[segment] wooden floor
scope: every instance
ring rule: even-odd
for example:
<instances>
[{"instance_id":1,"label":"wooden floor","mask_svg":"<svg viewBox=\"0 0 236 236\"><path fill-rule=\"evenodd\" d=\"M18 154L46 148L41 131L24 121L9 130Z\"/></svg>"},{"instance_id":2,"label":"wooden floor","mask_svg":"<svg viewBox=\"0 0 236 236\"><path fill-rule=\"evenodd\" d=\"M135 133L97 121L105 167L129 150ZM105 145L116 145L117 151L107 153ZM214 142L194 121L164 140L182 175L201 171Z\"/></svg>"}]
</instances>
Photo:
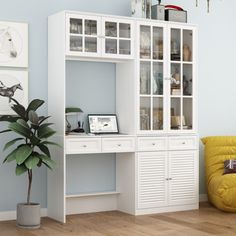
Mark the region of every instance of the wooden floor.
<instances>
[{"instance_id":1,"label":"wooden floor","mask_svg":"<svg viewBox=\"0 0 236 236\"><path fill-rule=\"evenodd\" d=\"M236 235L236 214L222 212L212 207L208 203L203 203L199 210L184 212L160 214L134 217L117 211L111 212L87 214L70 216L67 219L67 224L64 225L47 218L42 218L42 225L41 229L28 231L16 228L15 221L0 222L0 236L65 236L69 235L94 236L100 236L104 235L109 236L156 236L161 235L180 236L223 235Z\"/></svg>"}]
</instances>

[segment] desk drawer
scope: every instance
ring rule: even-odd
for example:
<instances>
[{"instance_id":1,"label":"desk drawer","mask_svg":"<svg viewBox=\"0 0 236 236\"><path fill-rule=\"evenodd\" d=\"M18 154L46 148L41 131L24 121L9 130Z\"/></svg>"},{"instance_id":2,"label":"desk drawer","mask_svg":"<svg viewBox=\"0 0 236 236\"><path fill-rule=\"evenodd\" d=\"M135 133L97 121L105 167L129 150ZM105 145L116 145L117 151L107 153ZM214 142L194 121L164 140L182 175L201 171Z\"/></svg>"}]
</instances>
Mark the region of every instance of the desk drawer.
<instances>
[{"instance_id":1,"label":"desk drawer","mask_svg":"<svg viewBox=\"0 0 236 236\"><path fill-rule=\"evenodd\" d=\"M66 140L66 154L73 154L90 153L100 153L101 151L101 139L99 138L72 138Z\"/></svg>"},{"instance_id":2,"label":"desk drawer","mask_svg":"<svg viewBox=\"0 0 236 236\"><path fill-rule=\"evenodd\" d=\"M135 150L135 139L134 137L130 137L128 138L103 138L102 141L102 152L117 152L115 153L124 152L134 152Z\"/></svg>"},{"instance_id":3,"label":"desk drawer","mask_svg":"<svg viewBox=\"0 0 236 236\"><path fill-rule=\"evenodd\" d=\"M172 150L180 150L197 149L198 147L198 141L197 137L193 136L184 136L182 137L170 137L169 140L169 149Z\"/></svg>"},{"instance_id":4,"label":"desk drawer","mask_svg":"<svg viewBox=\"0 0 236 236\"><path fill-rule=\"evenodd\" d=\"M167 148L167 138L149 137L139 137L138 140L138 151L153 151L166 150Z\"/></svg>"}]
</instances>

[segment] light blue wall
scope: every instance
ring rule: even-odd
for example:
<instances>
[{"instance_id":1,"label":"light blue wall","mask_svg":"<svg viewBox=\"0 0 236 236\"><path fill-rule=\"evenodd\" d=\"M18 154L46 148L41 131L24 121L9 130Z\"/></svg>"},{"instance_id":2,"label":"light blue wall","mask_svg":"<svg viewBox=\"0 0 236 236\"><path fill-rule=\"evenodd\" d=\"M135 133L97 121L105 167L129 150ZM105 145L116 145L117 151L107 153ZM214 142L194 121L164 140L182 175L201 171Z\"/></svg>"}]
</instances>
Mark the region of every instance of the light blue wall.
<instances>
[{"instance_id":1,"label":"light blue wall","mask_svg":"<svg viewBox=\"0 0 236 236\"><path fill-rule=\"evenodd\" d=\"M212 135L235 134L236 130L235 120L236 116L235 101L235 90L236 85L235 72L236 38L235 15L236 2L233 0L223 1L217 0L211 1L211 14L206 14L206 1L200 1L200 7L195 9L195 0L164 0L163 3L173 3L181 5L189 11L189 22L200 24L199 25L199 126L200 136ZM30 30L29 38L30 62L30 69L29 92L30 98L38 97L47 100L47 16L51 14L65 9L122 15L129 15L130 4L130 0L102 0L98 1L90 0L43 0L39 1L25 0L12 0L2 1L0 12L0 19L4 20L29 22ZM0 167L0 211L14 210L17 202L24 201L26 189L25 177L16 178L14 174L14 165L5 165ZM46 170L35 171L33 190L33 200L41 202L42 206L46 208ZM204 194L203 165L203 158L201 154L200 161L201 177L200 192ZM6 135L0 137L0 148L10 137ZM105 87L103 91L109 91L110 87ZM107 187L111 184L112 183L107 183ZM46 114L46 109L42 110Z\"/></svg>"}]
</instances>

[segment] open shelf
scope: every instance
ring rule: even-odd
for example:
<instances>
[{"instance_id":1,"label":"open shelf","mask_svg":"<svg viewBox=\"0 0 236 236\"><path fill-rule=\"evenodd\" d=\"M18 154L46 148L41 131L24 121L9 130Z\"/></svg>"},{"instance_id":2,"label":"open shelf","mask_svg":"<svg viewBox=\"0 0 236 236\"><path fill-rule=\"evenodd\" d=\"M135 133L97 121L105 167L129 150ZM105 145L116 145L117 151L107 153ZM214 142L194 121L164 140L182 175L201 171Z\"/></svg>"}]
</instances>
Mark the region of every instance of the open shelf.
<instances>
[{"instance_id":1,"label":"open shelf","mask_svg":"<svg viewBox=\"0 0 236 236\"><path fill-rule=\"evenodd\" d=\"M74 198L89 197L96 196L111 195L115 195L120 194L120 192L114 191L107 191L105 192L98 192L90 193L74 194L70 194L66 195L66 198Z\"/></svg>"}]
</instances>

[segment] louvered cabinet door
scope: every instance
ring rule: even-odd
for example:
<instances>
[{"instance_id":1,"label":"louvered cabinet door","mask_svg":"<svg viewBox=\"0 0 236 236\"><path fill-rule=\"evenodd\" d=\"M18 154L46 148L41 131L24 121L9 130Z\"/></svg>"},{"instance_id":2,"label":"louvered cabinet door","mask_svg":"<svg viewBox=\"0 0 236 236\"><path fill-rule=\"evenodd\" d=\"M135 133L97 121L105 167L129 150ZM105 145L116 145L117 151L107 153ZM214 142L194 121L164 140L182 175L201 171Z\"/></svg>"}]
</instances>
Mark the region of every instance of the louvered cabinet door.
<instances>
[{"instance_id":1,"label":"louvered cabinet door","mask_svg":"<svg viewBox=\"0 0 236 236\"><path fill-rule=\"evenodd\" d=\"M163 206L167 206L167 182L166 177L167 179L167 163L168 159L167 152L142 152L138 154L138 209L144 209Z\"/></svg>"},{"instance_id":2,"label":"louvered cabinet door","mask_svg":"<svg viewBox=\"0 0 236 236\"><path fill-rule=\"evenodd\" d=\"M169 152L169 181L168 179L169 185L169 205L180 205L193 204L198 201L198 168L197 151L193 151L173 151Z\"/></svg>"}]
</instances>

